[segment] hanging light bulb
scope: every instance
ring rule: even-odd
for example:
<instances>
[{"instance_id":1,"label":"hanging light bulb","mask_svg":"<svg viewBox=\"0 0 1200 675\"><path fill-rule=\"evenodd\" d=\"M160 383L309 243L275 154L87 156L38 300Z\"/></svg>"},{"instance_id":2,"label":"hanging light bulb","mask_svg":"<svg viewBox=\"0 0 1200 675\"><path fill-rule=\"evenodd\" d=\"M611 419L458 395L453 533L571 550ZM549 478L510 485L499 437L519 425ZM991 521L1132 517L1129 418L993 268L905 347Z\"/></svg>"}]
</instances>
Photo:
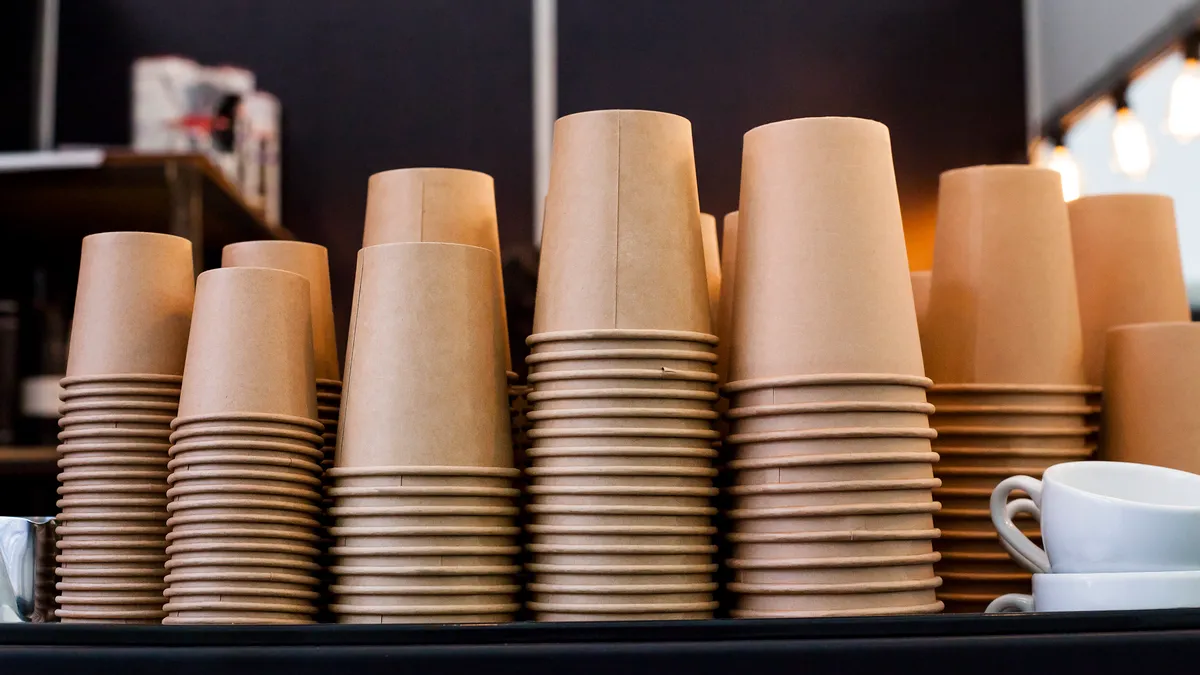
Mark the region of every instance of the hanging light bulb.
<instances>
[{"instance_id":1,"label":"hanging light bulb","mask_svg":"<svg viewBox=\"0 0 1200 675\"><path fill-rule=\"evenodd\" d=\"M1116 108L1116 120L1112 137L1116 163L1120 171L1134 179L1143 179L1150 169L1151 161L1151 150L1148 135L1144 126L1130 108L1126 96L1126 88L1122 87L1114 96Z\"/></svg>"},{"instance_id":2,"label":"hanging light bulb","mask_svg":"<svg viewBox=\"0 0 1200 675\"><path fill-rule=\"evenodd\" d=\"M1194 32L1187 37L1184 47L1185 65L1172 86L1170 94L1167 125L1169 131L1178 141L1186 143L1200 136L1200 32Z\"/></svg>"},{"instance_id":3,"label":"hanging light bulb","mask_svg":"<svg viewBox=\"0 0 1200 675\"><path fill-rule=\"evenodd\" d=\"M1063 144L1057 144L1053 149L1052 153L1046 163L1046 167L1059 173L1061 177L1063 196L1066 201L1072 201L1080 197L1081 189L1081 180L1079 168L1069 151Z\"/></svg>"},{"instance_id":4,"label":"hanging light bulb","mask_svg":"<svg viewBox=\"0 0 1200 675\"><path fill-rule=\"evenodd\" d=\"M1052 148L1051 152L1048 157L1044 152L1036 153L1042 158L1039 164L1060 174L1063 194L1065 201L1073 201L1081 195L1081 175L1078 165L1065 145L1064 140L1065 133L1061 125L1050 132L1046 139Z\"/></svg>"}]
</instances>

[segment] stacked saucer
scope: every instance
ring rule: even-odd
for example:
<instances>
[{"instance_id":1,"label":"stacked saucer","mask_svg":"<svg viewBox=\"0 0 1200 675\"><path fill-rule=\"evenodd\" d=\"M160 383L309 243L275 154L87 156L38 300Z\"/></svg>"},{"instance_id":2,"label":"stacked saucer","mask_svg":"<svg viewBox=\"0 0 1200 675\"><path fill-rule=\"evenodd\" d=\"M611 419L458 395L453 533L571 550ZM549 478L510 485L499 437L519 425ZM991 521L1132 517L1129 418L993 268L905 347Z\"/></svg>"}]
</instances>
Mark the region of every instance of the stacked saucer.
<instances>
[{"instance_id":1,"label":"stacked saucer","mask_svg":"<svg viewBox=\"0 0 1200 675\"><path fill-rule=\"evenodd\" d=\"M987 503L992 490L1002 478L1017 472L1039 477L1045 469L1060 462L1090 458L1095 449L1095 429L1088 420L1097 410L1087 399L1100 391L1086 382L1070 228L1057 173L1027 166L980 166L944 172L941 177L937 237L928 308L922 335L926 370L935 383L929 398L938 410L932 419L938 435L933 448L942 457L935 470L943 484L936 493L944 506L936 521L943 534L937 549L944 555L938 571L945 581L940 594L950 611L982 611L998 594L1029 592L1031 574L1011 561L991 524ZM1038 537L1036 522L1026 517L1018 521L1030 537Z\"/></svg>"},{"instance_id":2,"label":"stacked saucer","mask_svg":"<svg viewBox=\"0 0 1200 675\"><path fill-rule=\"evenodd\" d=\"M270 268L234 267L207 271L199 277L178 418L172 423L168 552L167 624L281 624L312 623L316 611L318 538L323 426L317 421L309 283L300 275Z\"/></svg>"},{"instance_id":3,"label":"stacked saucer","mask_svg":"<svg viewBox=\"0 0 1200 675\"><path fill-rule=\"evenodd\" d=\"M746 618L813 617L932 613L943 609L935 594L942 581L934 573L935 514L932 438L925 392L932 382L924 377L887 128L876 122L845 117L788 120L750 130L745 139L730 353L728 395L730 528L732 616Z\"/></svg>"},{"instance_id":4,"label":"stacked saucer","mask_svg":"<svg viewBox=\"0 0 1200 675\"><path fill-rule=\"evenodd\" d=\"M67 375L62 381L59 493L58 617L65 622L159 623L163 617L167 522L168 435L178 407L194 290L191 244L185 239L166 235L116 232L84 238Z\"/></svg>"},{"instance_id":5,"label":"stacked saucer","mask_svg":"<svg viewBox=\"0 0 1200 675\"><path fill-rule=\"evenodd\" d=\"M696 188L690 123L677 116L645 111L599 111L568 116L557 121L540 272L529 365L529 496L530 610L542 621L709 618L716 608L713 525L716 358Z\"/></svg>"},{"instance_id":6,"label":"stacked saucer","mask_svg":"<svg viewBox=\"0 0 1200 675\"><path fill-rule=\"evenodd\" d=\"M339 623L479 623L511 621L517 610L517 470L513 468L503 345L496 338L495 254L482 248L444 243L401 243L370 246L360 251L346 377L346 387L336 464L331 470L335 545L330 551L335 559L332 612Z\"/></svg>"}]
</instances>

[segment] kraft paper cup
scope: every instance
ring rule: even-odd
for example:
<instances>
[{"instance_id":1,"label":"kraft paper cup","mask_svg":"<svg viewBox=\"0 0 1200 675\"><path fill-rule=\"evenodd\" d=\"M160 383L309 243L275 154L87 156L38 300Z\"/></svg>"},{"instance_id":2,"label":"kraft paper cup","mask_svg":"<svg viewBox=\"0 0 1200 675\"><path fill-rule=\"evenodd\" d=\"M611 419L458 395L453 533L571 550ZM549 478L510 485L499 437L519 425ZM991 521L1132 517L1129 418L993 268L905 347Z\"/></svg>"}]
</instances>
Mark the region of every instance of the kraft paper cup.
<instances>
[{"instance_id":1,"label":"kraft paper cup","mask_svg":"<svg viewBox=\"0 0 1200 675\"><path fill-rule=\"evenodd\" d=\"M625 369L647 369L666 368L690 372L715 372L717 357L713 352L683 350L633 348L590 349L532 354L525 359L532 373L569 372L584 370Z\"/></svg>"},{"instance_id":2,"label":"kraft paper cup","mask_svg":"<svg viewBox=\"0 0 1200 675\"><path fill-rule=\"evenodd\" d=\"M845 402L872 403L926 403L926 390L934 384L925 377L886 374L861 373L830 374L769 378L731 382L723 386L723 391L730 400L730 408L738 408L768 405Z\"/></svg>"},{"instance_id":3,"label":"kraft paper cup","mask_svg":"<svg viewBox=\"0 0 1200 675\"><path fill-rule=\"evenodd\" d=\"M209 270L198 277L195 310L178 417L225 416L242 413L279 415L316 421L312 324L308 281L300 275L275 269L237 267Z\"/></svg>"},{"instance_id":4,"label":"kraft paper cup","mask_svg":"<svg viewBox=\"0 0 1200 675\"><path fill-rule=\"evenodd\" d=\"M474 171L439 168L406 168L378 173L370 176L363 239L363 248L382 244L423 242L459 244L486 249L494 253L492 263L499 316L496 325L497 334L502 339L506 370L512 370L507 327L507 320L493 180L490 175Z\"/></svg>"},{"instance_id":5,"label":"kraft paper cup","mask_svg":"<svg viewBox=\"0 0 1200 675\"><path fill-rule=\"evenodd\" d=\"M616 428L645 428L650 427L662 430L689 430L710 431L717 417L716 411L661 408L623 408L583 408L548 411L537 410L529 412L527 416L539 432L554 430L578 430Z\"/></svg>"},{"instance_id":6,"label":"kraft paper cup","mask_svg":"<svg viewBox=\"0 0 1200 675\"><path fill-rule=\"evenodd\" d=\"M533 333L594 329L657 329L712 333L690 123L682 117L650 111L604 110L569 115L556 121Z\"/></svg>"},{"instance_id":7,"label":"kraft paper cup","mask_svg":"<svg viewBox=\"0 0 1200 675\"><path fill-rule=\"evenodd\" d=\"M924 376L888 132L879 122L850 118L809 118L783 121L754 128L744 138L737 279L734 307L730 380L740 380L826 373L888 373ZM798 297L794 289L806 289Z\"/></svg>"},{"instance_id":8,"label":"kraft paper cup","mask_svg":"<svg viewBox=\"0 0 1200 675\"><path fill-rule=\"evenodd\" d=\"M931 270L910 271L910 279L913 292L915 308L919 331L924 324L928 308L929 293L931 282Z\"/></svg>"},{"instance_id":9,"label":"kraft paper cup","mask_svg":"<svg viewBox=\"0 0 1200 675\"><path fill-rule=\"evenodd\" d=\"M715 331L718 324L722 279L721 253L719 247L715 215L700 213L701 236L703 248L705 273L706 277L709 301L711 324Z\"/></svg>"},{"instance_id":10,"label":"kraft paper cup","mask_svg":"<svg viewBox=\"0 0 1200 675\"><path fill-rule=\"evenodd\" d=\"M535 469L541 471L562 471L604 469L626 467L665 468L678 468L702 470L710 469L718 453L712 448L682 448L627 446L594 447L530 448L529 453L530 466L527 470Z\"/></svg>"},{"instance_id":11,"label":"kraft paper cup","mask_svg":"<svg viewBox=\"0 0 1200 675\"><path fill-rule=\"evenodd\" d=\"M298 274L309 282L314 358L314 371L317 378L337 381L340 375L329 274L328 255L324 246L303 242L274 240L241 242L225 246L222 251L222 267L252 267L278 269Z\"/></svg>"},{"instance_id":12,"label":"kraft paper cup","mask_svg":"<svg viewBox=\"0 0 1200 675\"><path fill-rule=\"evenodd\" d=\"M1103 383L1105 333L1117 326L1140 323L1190 321L1191 314L1181 262L1173 199L1164 195L1142 194L1111 194L1084 197L1067 204L1082 326L1086 382L1098 386Z\"/></svg>"},{"instance_id":13,"label":"kraft paper cup","mask_svg":"<svg viewBox=\"0 0 1200 675\"><path fill-rule=\"evenodd\" d=\"M593 389L591 390L559 391L540 391L530 392L527 396L532 409L540 411L562 410L582 408L599 408L626 407L683 408L697 410L712 410L719 396L712 391L671 391L659 389Z\"/></svg>"},{"instance_id":14,"label":"kraft paper cup","mask_svg":"<svg viewBox=\"0 0 1200 675\"><path fill-rule=\"evenodd\" d=\"M928 404L789 404L747 407L732 409L727 414L731 421L731 434L737 434L842 428L920 428L929 426L929 415L933 410L933 406Z\"/></svg>"},{"instance_id":15,"label":"kraft paper cup","mask_svg":"<svg viewBox=\"0 0 1200 675\"><path fill-rule=\"evenodd\" d=\"M323 468L317 463L287 456L283 458L263 457L252 451L239 454L232 450L228 452L207 456L193 456L187 453L178 455L167 463L167 467L184 478L189 472L214 470L221 471L242 471L248 469L265 469L289 475L315 477L321 476Z\"/></svg>"},{"instance_id":16,"label":"kraft paper cup","mask_svg":"<svg viewBox=\"0 0 1200 675\"><path fill-rule=\"evenodd\" d=\"M855 462L833 463L814 463L803 457L784 457L777 460L731 461L728 468L732 473L732 485L727 488L732 493L746 492L741 488L776 489L783 485L809 486L812 492L856 492L862 490L882 489L891 481L903 481L905 485L913 485L912 481L930 481L934 472L929 457L937 457L931 453L902 457L884 455L851 457ZM833 461L838 458L821 458L817 459ZM734 468L748 466L756 468Z\"/></svg>"},{"instance_id":17,"label":"kraft paper cup","mask_svg":"<svg viewBox=\"0 0 1200 675\"><path fill-rule=\"evenodd\" d=\"M719 344L718 336L707 333L684 331L644 329L585 329L536 333L525 339L533 355L596 349L660 349L697 352L714 352Z\"/></svg>"},{"instance_id":18,"label":"kraft paper cup","mask_svg":"<svg viewBox=\"0 0 1200 675\"><path fill-rule=\"evenodd\" d=\"M445 465L508 467L513 466L504 363L492 338L494 325L493 298L488 292L493 283L493 253L479 248L450 244L415 243L374 246L360 251L361 275L355 310L354 345L349 354L336 463L340 467L392 465ZM413 382L429 383L424 387L412 387Z\"/></svg>"},{"instance_id":19,"label":"kraft paper cup","mask_svg":"<svg viewBox=\"0 0 1200 675\"><path fill-rule=\"evenodd\" d=\"M1054 464L1067 461L1081 461L1089 458L1097 451L1094 445L1078 448L1016 448L938 447L939 460L937 469L940 474L949 475L955 470L996 469L1006 469L1010 467L1022 467L1034 470L1043 470ZM1010 472L1009 475L1016 475L1023 472Z\"/></svg>"},{"instance_id":20,"label":"kraft paper cup","mask_svg":"<svg viewBox=\"0 0 1200 675\"><path fill-rule=\"evenodd\" d=\"M1093 406L1002 406L980 405L941 405L930 419L936 428L964 426L995 427L1011 426L1019 428L1023 427L1054 428L1087 426L1085 416L1100 413L1100 408Z\"/></svg>"},{"instance_id":21,"label":"kraft paper cup","mask_svg":"<svg viewBox=\"0 0 1200 675\"><path fill-rule=\"evenodd\" d=\"M1104 459L1149 464L1195 472L1200 470L1200 457L1195 456L1195 444L1200 438L1200 422L1192 412L1200 398L1200 383L1193 379L1200 371L1200 323L1157 323L1117 327L1107 332L1104 414Z\"/></svg>"},{"instance_id":22,"label":"kraft paper cup","mask_svg":"<svg viewBox=\"0 0 1200 675\"><path fill-rule=\"evenodd\" d=\"M110 232L84 237L67 369L67 377L136 373L178 376L182 374L191 316L194 290L193 252L189 240L169 235L135 232Z\"/></svg>"},{"instance_id":23,"label":"kraft paper cup","mask_svg":"<svg viewBox=\"0 0 1200 675\"><path fill-rule=\"evenodd\" d=\"M1004 166L976 166L944 172L940 181L938 227L925 335L927 374L938 383L1084 384L1082 341L1069 221L1059 176L1051 170L1022 165Z\"/></svg>"},{"instance_id":24,"label":"kraft paper cup","mask_svg":"<svg viewBox=\"0 0 1200 675\"><path fill-rule=\"evenodd\" d=\"M720 341L716 350L719 356L718 371L722 383L728 381L729 356L731 348L734 290L735 286L738 244L738 229L739 211L734 211L724 215L723 226L723 239L720 255L721 277L722 281L717 319L713 326Z\"/></svg>"},{"instance_id":25,"label":"kraft paper cup","mask_svg":"<svg viewBox=\"0 0 1200 675\"><path fill-rule=\"evenodd\" d=\"M553 391L611 389L660 389L668 391L682 390L711 392L716 390L717 378L715 373L697 371L657 368L614 368L601 370L558 371L549 373L533 373L528 378L529 385L536 391Z\"/></svg>"},{"instance_id":26,"label":"kraft paper cup","mask_svg":"<svg viewBox=\"0 0 1200 675\"><path fill-rule=\"evenodd\" d=\"M1082 385L1061 385L1041 384L1023 385L988 383L935 384L928 392L929 401L936 406L949 405L1028 406L1032 407L1055 406L1079 406L1090 405L1089 399L1101 393L1100 386Z\"/></svg>"}]
</instances>

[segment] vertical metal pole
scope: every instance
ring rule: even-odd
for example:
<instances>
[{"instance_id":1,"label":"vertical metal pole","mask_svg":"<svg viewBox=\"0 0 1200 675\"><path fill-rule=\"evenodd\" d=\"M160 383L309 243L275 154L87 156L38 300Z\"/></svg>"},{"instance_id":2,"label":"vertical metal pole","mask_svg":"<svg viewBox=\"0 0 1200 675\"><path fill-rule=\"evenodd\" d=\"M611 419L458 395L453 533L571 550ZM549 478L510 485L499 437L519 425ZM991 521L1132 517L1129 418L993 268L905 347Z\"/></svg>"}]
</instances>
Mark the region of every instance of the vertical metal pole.
<instances>
[{"instance_id":1,"label":"vertical metal pole","mask_svg":"<svg viewBox=\"0 0 1200 675\"><path fill-rule=\"evenodd\" d=\"M549 181L553 126L557 116L557 0L532 0L533 42L533 68L534 206L533 241L535 248L541 245L544 203Z\"/></svg>"},{"instance_id":2,"label":"vertical metal pole","mask_svg":"<svg viewBox=\"0 0 1200 675\"><path fill-rule=\"evenodd\" d=\"M39 0L38 28L35 61L35 76L36 96L34 102L34 119L33 138L35 150L50 150L54 148L55 126L59 20L60 0Z\"/></svg>"}]
</instances>

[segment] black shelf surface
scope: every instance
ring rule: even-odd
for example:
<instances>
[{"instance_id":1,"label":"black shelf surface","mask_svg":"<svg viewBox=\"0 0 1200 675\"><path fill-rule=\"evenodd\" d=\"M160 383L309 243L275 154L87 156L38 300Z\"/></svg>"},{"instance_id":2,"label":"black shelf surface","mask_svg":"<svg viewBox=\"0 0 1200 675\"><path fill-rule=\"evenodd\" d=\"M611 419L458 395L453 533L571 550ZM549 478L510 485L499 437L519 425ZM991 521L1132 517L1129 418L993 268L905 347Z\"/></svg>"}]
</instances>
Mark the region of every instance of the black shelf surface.
<instances>
[{"instance_id":1,"label":"black shelf surface","mask_svg":"<svg viewBox=\"0 0 1200 675\"><path fill-rule=\"evenodd\" d=\"M849 619L446 626L149 627L60 624L0 626L0 673L76 673L252 675L357 675L393 673L565 675L718 674L723 675L901 673L981 675L987 673L1019 674L1196 673L1200 662L1200 610L991 616L973 615Z\"/></svg>"}]
</instances>

